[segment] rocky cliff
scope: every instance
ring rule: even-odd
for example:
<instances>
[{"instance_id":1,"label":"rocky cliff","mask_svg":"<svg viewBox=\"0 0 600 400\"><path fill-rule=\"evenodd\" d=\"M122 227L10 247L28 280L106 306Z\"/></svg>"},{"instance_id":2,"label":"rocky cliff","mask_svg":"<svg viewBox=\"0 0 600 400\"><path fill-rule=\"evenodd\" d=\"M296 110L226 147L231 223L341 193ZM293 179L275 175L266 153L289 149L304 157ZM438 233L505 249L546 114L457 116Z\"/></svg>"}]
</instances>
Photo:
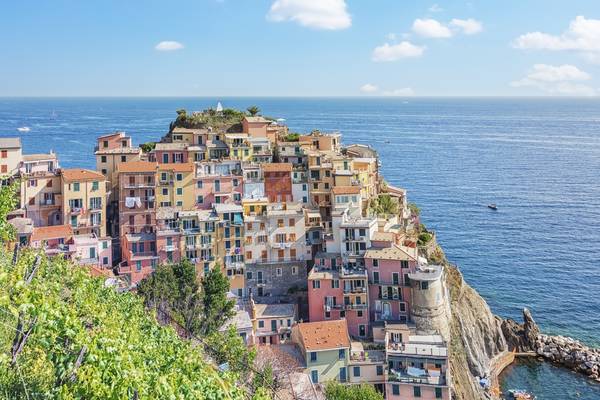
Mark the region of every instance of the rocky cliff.
<instances>
[{"instance_id":1,"label":"rocky cliff","mask_svg":"<svg viewBox=\"0 0 600 400\"><path fill-rule=\"evenodd\" d=\"M490 377L494 382L498 369L496 364L507 352L508 346L502 331L502 320L494 315L485 301L478 293L465 282L459 270L455 267L446 264L446 277L450 295L451 314L450 325L451 338L450 347L450 366L454 390L454 398L467 400L492 398L491 394L485 392L479 384L477 377Z\"/></svg>"}]
</instances>

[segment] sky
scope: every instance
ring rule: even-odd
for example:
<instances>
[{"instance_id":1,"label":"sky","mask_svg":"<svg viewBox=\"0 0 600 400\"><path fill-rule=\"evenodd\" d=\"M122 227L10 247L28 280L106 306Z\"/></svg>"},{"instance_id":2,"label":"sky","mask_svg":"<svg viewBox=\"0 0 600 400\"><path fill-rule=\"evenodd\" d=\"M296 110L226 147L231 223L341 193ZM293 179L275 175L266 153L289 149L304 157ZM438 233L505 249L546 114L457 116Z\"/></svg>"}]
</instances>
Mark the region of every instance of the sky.
<instances>
[{"instance_id":1,"label":"sky","mask_svg":"<svg viewBox=\"0 0 600 400\"><path fill-rule=\"evenodd\" d=\"M541 96L600 96L600 0L504 0L500 1L324 0L126 0L81 1L77 0L2 1L0 8L0 96Z\"/></svg>"}]
</instances>

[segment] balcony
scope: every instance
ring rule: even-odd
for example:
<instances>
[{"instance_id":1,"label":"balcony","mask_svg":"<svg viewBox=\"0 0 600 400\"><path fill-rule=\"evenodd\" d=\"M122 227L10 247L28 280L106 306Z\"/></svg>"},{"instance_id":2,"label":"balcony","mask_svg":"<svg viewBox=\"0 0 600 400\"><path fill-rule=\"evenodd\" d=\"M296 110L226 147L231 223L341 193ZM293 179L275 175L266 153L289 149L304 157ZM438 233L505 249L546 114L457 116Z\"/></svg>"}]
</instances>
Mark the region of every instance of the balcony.
<instances>
[{"instance_id":1,"label":"balcony","mask_svg":"<svg viewBox=\"0 0 600 400\"><path fill-rule=\"evenodd\" d=\"M178 248L174 245L166 245L161 248L161 251L167 252L171 252L176 250Z\"/></svg>"},{"instance_id":2,"label":"balcony","mask_svg":"<svg viewBox=\"0 0 600 400\"><path fill-rule=\"evenodd\" d=\"M146 252L135 252L129 251L129 253L130 259L139 258L156 258L157 256L156 252L152 251Z\"/></svg>"},{"instance_id":3,"label":"balcony","mask_svg":"<svg viewBox=\"0 0 600 400\"><path fill-rule=\"evenodd\" d=\"M344 287L343 291L345 292L343 293L354 293L359 294L366 293L366 287Z\"/></svg>"},{"instance_id":4,"label":"balcony","mask_svg":"<svg viewBox=\"0 0 600 400\"><path fill-rule=\"evenodd\" d=\"M152 188L156 186L154 181L148 182L140 182L137 181L133 182L124 182L123 187L128 189L139 188Z\"/></svg>"},{"instance_id":5,"label":"balcony","mask_svg":"<svg viewBox=\"0 0 600 400\"><path fill-rule=\"evenodd\" d=\"M397 343L391 342L387 344L387 352L392 355L407 355L412 356L435 357L440 357L444 358L448 356L447 347L441 344L412 343Z\"/></svg>"},{"instance_id":6,"label":"balcony","mask_svg":"<svg viewBox=\"0 0 600 400\"><path fill-rule=\"evenodd\" d=\"M432 370L432 371L416 368L409 367L398 370L393 369L386 373L386 381L391 382L395 382L441 386L447 385L445 374L437 370Z\"/></svg>"},{"instance_id":7,"label":"balcony","mask_svg":"<svg viewBox=\"0 0 600 400\"><path fill-rule=\"evenodd\" d=\"M364 310L367 308L367 304L365 303L361 303L363 304L344 304L343 307L344 309L349 310Z\"/></svg>"}]
</instances>

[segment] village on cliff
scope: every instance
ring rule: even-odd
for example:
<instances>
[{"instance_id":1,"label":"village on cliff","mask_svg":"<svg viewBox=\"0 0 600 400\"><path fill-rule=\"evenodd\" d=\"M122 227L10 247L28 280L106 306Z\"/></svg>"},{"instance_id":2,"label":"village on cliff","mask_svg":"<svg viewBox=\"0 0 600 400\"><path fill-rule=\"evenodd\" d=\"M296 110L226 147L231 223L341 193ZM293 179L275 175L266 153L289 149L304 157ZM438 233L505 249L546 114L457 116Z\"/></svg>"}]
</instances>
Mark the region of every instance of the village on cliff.
<instances>
[{"instance_id":1,"label":"village on cliff","mask_svg":"<svg viewBox=\"0 0 600 400\"><path fill-rule=\"evenodd\" d=\"M9 215L20 245L43 249L47 255L65 257L85 267L120 291L132 290L160 264L191 260L199 277L216 267L230 280L230 296L236 300L236 314L222 329L233 325L249 347L285 355L296 371L292 390L323 397L321 385L329 381L372 384L389 399L450 399L451 380L448 355L450 310L443 266L438 265L430 244L436 240L419 222L418 210L407 203L405 190L387 184L379 172L378 152L366 145L343 145L340 134L315 131L308 134L290 133L283 121L227 109L218 108L188 115L183 109L167 134L157 142L134 147L131 137L120 131L98 137L95 149L96 170L60 167L57 154L23 154L20 138L0 138L0 173L19 179L20 207Z\"/></svg>"}]
</instances>

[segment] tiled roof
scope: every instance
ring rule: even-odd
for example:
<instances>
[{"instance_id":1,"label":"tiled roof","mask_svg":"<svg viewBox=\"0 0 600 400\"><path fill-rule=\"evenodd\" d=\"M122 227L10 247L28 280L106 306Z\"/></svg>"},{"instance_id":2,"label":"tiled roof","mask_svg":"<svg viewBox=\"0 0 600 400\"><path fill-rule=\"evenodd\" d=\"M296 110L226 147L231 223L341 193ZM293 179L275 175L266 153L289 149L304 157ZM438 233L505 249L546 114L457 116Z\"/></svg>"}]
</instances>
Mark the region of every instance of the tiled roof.
<instances>
[{"instance_id":1,"label":"tiled roof","mask_svg":"<svg viewBox=\"0 0 600 400\"><path fill-rule=\"evenodd\" d=\"M250 123L268 123L272 122L268 120L261 116L247 116L243 118Z\"/></svg>"},{"instance_id":2,"label":"tiled roof","mask_svg":"<svg viewBox=\"0 0 600 400\"><path fill-rule=\"evenodd\" d=\"M359 186L334 186L332 190L335 195L342 194L359 194L361 190Z\"/></svg>"},{"instance_id":3,"label":"tiled roof","mask_svg":"<svg viewBox=\"0 0 600 400\"><path fill-rule=\"evenodd\" d=\"M35 227L31 237L31 241L36 241L47 240L52 239L65 238L69 237L73 235L73 231L71 225L56 225L58 226Z\"/></svg>"},{"instance_id":4,"label":"tiled roof","mask_svg":"<svg viewBox=\"0 0 600 400\"><path fill-rule=\"evenodd\" d=\"M180 142L175 142L173 143L157 143L155 146L155 151L161 151L178 150L182 150L186 149L189 145L188 143Z\"/></svg>"},{"instance_id":5,"label":"tiled roof","mask_svg":"<svg viewBox=\"0 0 600 400\"><path fill-rule=\"evenodd\" d=\"M115 136L120 136L125 137L125 132L121 131L116 131L111 133L99 136L97 139L104 139L109 138Z\"/></svg>"},{"instance_id":6,"label":"tiled roof","mask_svg":"<svg viewBox=\"0 0 600 400\"><path fill-rule=\"evenodd\" d=\"M0 138L0 148L8 149L9 148L21 148L21 141L19 137L10 137L6 138Z\"/></svg>"},{"instance_id":7,"label":"tiled roof","mask_svg":"<svg viewBox=\"0 0 600 400\"><path fill-rule=\"evenodd\" d=\"M194 164L192 163L170 163L168 164L159 164L159 170L165 170L177 172L193 172L194 170Z\"/></svg>"},{"instance_id":8,"label":"tiled roof","mask_svg":"<svg viewBox=\"0 0 600 400\"><path fill-rule=\"evenodd\" d=\"M266 172L291 172L292 170L292 164L290 163L265 163L261 165L263 171Z\"/></svg>"},{"instance_id":9,"label":"tiled roof","mask_svg":"<svg viewBox=\"0 0 600 400\"><path fill-rule=\"evenodd\" d=\"M347 323L344 318L343 320L327 321L304 323L298 324L298 328L300 332L304 347L306 351L330 350L350 347L350 341L347 328Z\"/></svg>"},{"instance_id":10,"label":"tiled roof","mask_svg":"<svg viewBox=\"0 0 600 400\"><path fill-rule=\"evenodd\" d=\"M105 176L95 171L84 169L62 169L61 174L65 180L70 181L87 181L98 180L103 181L105 180Z\"/></svg>"},{"instance_id":11,"label":"tiled roof","mask_svg":"<svg viewBox=\"0 0 600 400\"><path fill-rule=\"evenodd\" d=\"M393 232L375 232L371 240L374 241L394 241L395 235Z\"/></svg>"},{"instance_id":12,"label":"tiled roof","mask_svg":"<svg viewBox=\"0 0 600 400\"><path fill-rule=\"evenodd\" d=\"M154 172L158 169L158 164L154 162L142 161L130 161L132 162L127 162L119 164L118 169L119 172L131 173L142 172Z\"/></svg>"},{"instance_id":13,"label":"tiled roof","mask_svg":"<svg viewBox=\"0 0 600 400\"><path fill-rule=\"evenodd\" d=\"M101 149L95 152L96 155L113 154L136 154L140 153L141 149L138 147L117 147L119 148L107 149Z\"/></svg>"},{"instance_id":14,"label":"tiled roof","mask_svg":"<svg viewBox=\"0 0 600 400\"><path fill-rule=\"evenodd\" d=\"M296 304L255 304L256 317L260 318L281 317L292 316L295 314Z\"/></svg>"},{"instance_id":15,"label":"tiled roof","mask_svg":"<svg viewBox=\"0 0 600 400\"><path fill-rule=\"evenodd\" d=\"M26 162L36 161L49 160L56 160L56 154L52 153L48 154L29 154L23 155L23 161Z\"/></svg>"},{"instance_id":16,"label":"tiled roof","mask_svg":"<svg viewBox=\"0 0 600 400\"><path fill-rule=\"evenodd\" d=\"M367 258L381 259L392 260L399 260L416 261L416 258L414 257L406 251L395 245L390 246L389 248L375 249L372 248L367 250L364 257Z\"/></svg>"}]
</instances>

